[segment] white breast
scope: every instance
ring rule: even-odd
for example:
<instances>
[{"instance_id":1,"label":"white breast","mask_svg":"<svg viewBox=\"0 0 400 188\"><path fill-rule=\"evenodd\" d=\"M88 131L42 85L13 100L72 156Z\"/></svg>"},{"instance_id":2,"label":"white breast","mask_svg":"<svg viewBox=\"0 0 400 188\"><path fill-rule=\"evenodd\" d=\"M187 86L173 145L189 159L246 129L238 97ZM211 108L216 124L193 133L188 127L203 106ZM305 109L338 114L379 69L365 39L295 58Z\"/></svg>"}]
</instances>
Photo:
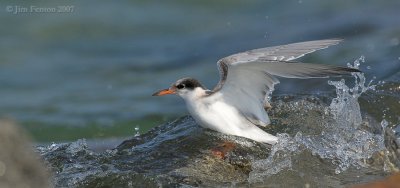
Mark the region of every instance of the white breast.
<instances>
[{"instance_id":1,"label":"white breast","mask_svg":"<svg viewBox=\"0 0 400 188\"><path fill-rule=\"evenodd\" d=\"M244 137L252 139L260 142L264 142L272 144L276 142L277 138L265 132L247 120L236 108L229 104L224 101L221 93L216 93L211 96L195 99L197 100L185 100L189 111L194 118L201 126L226 134L235 135Z\"/></svg>"},{"instance_id":2,"label":"white breast","mask_svg":"<svg viewBox=\"0 0 400 188\"><path fill-rule=\"evenodd\" d=\"M237 110L231 106L228 105L222 101L218 101L211 103L200 101L196 103L188 105L188 108L193 117L203 126L226 134L233 134L238 131L239 125L243 127L243 122L241 117Z\"/></svg>"}]
</instances>

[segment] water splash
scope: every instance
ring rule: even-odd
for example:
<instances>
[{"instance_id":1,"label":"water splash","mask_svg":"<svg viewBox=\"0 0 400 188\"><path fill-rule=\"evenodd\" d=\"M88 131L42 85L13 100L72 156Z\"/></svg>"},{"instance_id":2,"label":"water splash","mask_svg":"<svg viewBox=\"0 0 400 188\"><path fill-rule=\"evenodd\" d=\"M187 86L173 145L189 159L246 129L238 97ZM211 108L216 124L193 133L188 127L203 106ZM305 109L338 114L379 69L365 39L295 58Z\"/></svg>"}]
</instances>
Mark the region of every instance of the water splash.
<instances>
[{"instance_id":1,"label":"water splash","mask_svg":"<svg viewBox=\"0 0 400 188\"><path fill-rule=\"evenodd\" d=\"M134 137L139 137L140 135L140 127L138 125L134 128L135 132Z\"/></svg>"},{"instance_id":2,"label":"water splash","mask_svg":"<svg viewBox=\"0 0 400 188\"><path fill-rule=\"evenodd\" d=\"M68 144L65 143L57 144L53 142L50 145L46 146L38 146L37 145L36 150L43 155L48 154L46 153L51 153L55 151L60 149L61 148L67 147Z\"/></svg>"},{"instance_id":3,"label":"water splash","mask_svg":"<svg viewBox=\"0 0 400 188\"><path fill-rule=\"evenodd\" d=\"M334 118L337 122L336 124L345 130L350 129L349 131L353 132L355 130L351 130L351 127L356 128L362 123L362 119L359 106L358 99L362 94L368 90L375 90L375 85L372 85L373 79L367 84L363 73L357 72L352 74L354 78L354 86L350 89L345 83L344 78L339 81L328 81L328 84L334 86L336 89L336 93L337 97L333 99L329 107L330 111ZM347 65L349 68L359 69L360 64L365 62L364 56L362 56L354 62L352 66L349 62Z\"/></svg>"},{"instance_id":4,"label":"water splash","mask_svg":"<svg viewBox=\"0 0 400 188\"><path fill-rule=\"evenodd\" d=\"M375 153L385 149L384 140L384 131L387 127L387 123L381 123L382 127L381 134L374 134L361 127L368 126L368 122L363 122L358 101L359 96L368 90L375 90L375 85L372 85L372 80L367 83L363 73L352 73L354 80L354 87L347 86L344 79L337 81L328 81L328 84L336 88L336 96L325 110L326 113L322 115L328 117L322 117L323 121L321 134L312 135L303 134L300 130L293 138L286 134L282 134L278 135L279 140L277 144L273 146L270 156L266 159L253 161L253 170L249 176L249 182L262 182L265 178L278 173L283 170L291 170L293 165L292 158L301 153L307 151L320 158L330 160L332 164L336 166L335 173L339 174L351 167L360 168L367 166L365 160L371 158ZM362 56L352 64L348 64L348 67L358 69L361 63L366 59Z\"/></svg>"},{"instance_id":5,"label":"water splash","mask_svg":"<svg viewBox=\"0 0 400 188\"><path fill-rule=\"evenodd\" d=\"M298 154L300 151L301 153L300 144L297 140L302 137L301 133L297 133L295 137L291 138L288 134L285 133L281 134L277 134L278 139L278 143L273 146L270 154L267 159L257 160L252 162L253 170L249 174L248 182L252 183L257 182L262 182L264 178L273 175L277 174L283 170L292 168L292 156Z\"/></svg>"}]
</instances>

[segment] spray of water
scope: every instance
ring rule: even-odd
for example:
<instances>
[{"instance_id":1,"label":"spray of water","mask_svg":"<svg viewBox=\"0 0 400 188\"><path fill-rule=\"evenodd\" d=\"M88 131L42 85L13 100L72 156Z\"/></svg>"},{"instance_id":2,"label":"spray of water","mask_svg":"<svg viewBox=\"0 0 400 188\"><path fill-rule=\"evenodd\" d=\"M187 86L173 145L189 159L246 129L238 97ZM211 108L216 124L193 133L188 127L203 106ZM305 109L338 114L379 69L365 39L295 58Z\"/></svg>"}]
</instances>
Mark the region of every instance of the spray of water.
<instances>
[{"instance_id":1,"label":"spray of water","mask_svg":"<svg viewBox=\"0 0 400 188\"><path fill-rule=\"evenodd\" d=\"M261 182L264 178L278 173L284 169L291 169L293 164L291 157L306 150L311 152L315 156L319 156L320 158L329 160L336 166L335 173L338 174L346 170L350 167L360 168L366 166L365 160L371 158L374 153L385 149L384 140L384 131L380 134L374 134L366 130L361 129L362 118L358 101L359 96L368 90L375 90L375 86L371 84L372 80L366 84L366 80L363 73L352 73L355 83L353 87L346 86L344 79L337 81L328 81L328 84L336 87L336 98L333 99L329 107L325 111L331 117L322 125L323 130L320 135L306 135L299 131L293 138L286 134L278 134L279 142L273 146L270 156L266 159L253 161L253 170L249 176L249 182ZM365 61L363 55L352 64L348 64L349 67L358 69L361 63ZM386 130L387 122L381 122L382 130Z\"/></svg>"},{"instance_id":2,"label":"spray of water","mask_svg":"<svg viewBox=\"0 0 400 188\"><path fill-rule=\"evenodd\" d=\"M140 135L140 129L139 125L136 125L135 129L134 127L135 132L134 137L139 137Z\"/></svg>"}]
</instances>

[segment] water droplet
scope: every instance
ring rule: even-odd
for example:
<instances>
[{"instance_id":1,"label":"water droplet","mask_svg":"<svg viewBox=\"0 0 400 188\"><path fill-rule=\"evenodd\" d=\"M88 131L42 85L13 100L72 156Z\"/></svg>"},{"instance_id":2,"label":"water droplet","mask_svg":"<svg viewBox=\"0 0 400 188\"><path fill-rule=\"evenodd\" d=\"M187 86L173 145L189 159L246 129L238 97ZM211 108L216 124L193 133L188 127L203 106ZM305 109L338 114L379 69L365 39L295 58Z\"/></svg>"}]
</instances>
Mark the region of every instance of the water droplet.
<instances>
[{"instance_id":1,"label":"water droplet","mask_svg":"<svg viewBox=\"0 0 400 188\"><path fill-rule=\"evenodd\" d=\"M359 58L359 62L360 60L363 64L365 61L365 56L363 55Z\"/></svg>"},{"instance_id":2,"label":"water droplet","mask_svg":"<svg viewBox=\"0 0 400 188\"><path fill-rule=\"evenodd\" d=\"M370 69L371 69L371 66L368 66L365 68Z\"/></svg>"},{"instance_id":3,"label":"water droplet","mask_svg":"<svg viewBox=\"0 0 400 188\"><path fill-rule=\"evenodd\" d=\"M135 130L135 134L134 137L136 137L140 136L140 129L138 125L133 129Z\"/></svg>"}]
</instances>

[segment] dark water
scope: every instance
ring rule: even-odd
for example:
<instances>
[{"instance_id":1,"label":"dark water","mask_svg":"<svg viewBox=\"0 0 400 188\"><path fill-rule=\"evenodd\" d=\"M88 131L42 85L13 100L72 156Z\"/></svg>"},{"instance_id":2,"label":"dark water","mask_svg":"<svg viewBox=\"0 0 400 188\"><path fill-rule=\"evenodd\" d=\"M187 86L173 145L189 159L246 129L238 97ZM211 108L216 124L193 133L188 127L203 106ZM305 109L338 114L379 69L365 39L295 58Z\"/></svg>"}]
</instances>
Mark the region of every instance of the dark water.
<instances>
[{"instance_id":1,"label":"dark water","mask_svg":"<svg viewBox=\"0 0 400 188\"><path fill-rule=\"evenodd\" d=\"M191 76L203 81L209 88L217 82L218 75L215 63L219 58L244 50L301 41L330 38L344 38L345 42L339 45L303 58L304 62L344 65L364 55L366 62L361 67L367 78L376 77L376 81L392 81L395 85L400 79L400 37L399 12L400 2L396 0L380 1L333 1L301 0L280 2L266 1L203 1L199 3L175 0L166 2L128 1L109 2L105 1L42 1L38 2L20 1L1 1L0 6L0 20L3 25L0 30L0 115L14 118L31 131L38 140L45 141L67 140L85 137L97 137L124 136L134 134L136 125L142 131L186 113L184 103L176 97L154 98L149 96L156 90L164 88L180 77ZM328 85L326 80L314 80L302 81L284 80L277 88L276 94L288 93L292 94L309 93L319 94L333 92L334 88ZM29 12L32 6L47 8L60 8L57 6L72 6L73 8L63 13ZM396 107L387 109L395 122L400 112L394 111L399 104L388 102ZM365 108L373 108L373 104L366 103ZM22 12L23 8L27 8L28 12ZM398 96L399 92L392 94Z\"/></svg>"}]
</instances>

